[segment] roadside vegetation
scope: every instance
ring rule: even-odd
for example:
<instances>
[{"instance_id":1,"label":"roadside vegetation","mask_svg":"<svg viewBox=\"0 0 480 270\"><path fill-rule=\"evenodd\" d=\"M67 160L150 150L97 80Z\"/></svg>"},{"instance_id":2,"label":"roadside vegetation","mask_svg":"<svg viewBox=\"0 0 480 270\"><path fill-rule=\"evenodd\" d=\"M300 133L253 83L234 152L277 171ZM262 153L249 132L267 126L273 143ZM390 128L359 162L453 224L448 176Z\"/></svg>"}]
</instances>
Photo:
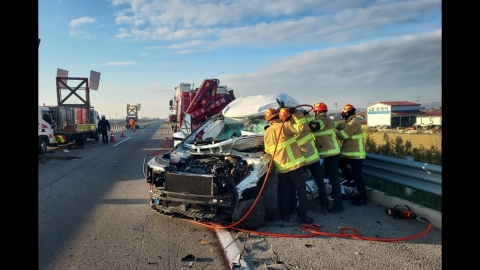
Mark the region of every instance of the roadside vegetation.
<instances>
[{"instance_id":1,"label":"roadside vegetation","mask_svg":"<svg viewBox=\"0 0 480 270\"><path fill-rule=\"evenodd\" d=\"M417 141L404 140L401 135L393 133L383 133L382 137L383 141L379 142L377 137L382 133L376 132L377 139L374 139L373 132L366 126L364 130L366 146L366 152L403 159L408 156L413 157L415 161L438 165L442 166L441 134L435 134L435 136L439 136L440 144L435 140L430 140L432 145L428 145L428 140L421 143ZM405 187L394 183L365 176L364 179L367 186L392 195L418 204L442 212L442 196L437 195L417 190L408 193ZM421 136L427 134L408 134L413 139L418 138L424 141L427 136ZM397 135L393 140L389 137Z\"/></svg>"}]
</instances>

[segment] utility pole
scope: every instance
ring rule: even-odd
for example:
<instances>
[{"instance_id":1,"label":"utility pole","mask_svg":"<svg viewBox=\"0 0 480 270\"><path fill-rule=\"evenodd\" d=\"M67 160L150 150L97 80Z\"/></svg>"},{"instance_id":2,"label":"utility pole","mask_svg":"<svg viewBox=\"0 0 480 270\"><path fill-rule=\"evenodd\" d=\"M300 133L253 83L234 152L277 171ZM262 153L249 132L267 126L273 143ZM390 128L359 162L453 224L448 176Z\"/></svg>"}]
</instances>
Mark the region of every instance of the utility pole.
<instances>
[{"instance_id":1,"label":"utility pole","mask_svg":"<svg viewBox=\"0 0 480 270\"><path fill-rule=\"evenodd\" d=\"M335 101L336 111L335 115L338 115L337 105L337 101L336 103Z\"/></svg>"}]
</instances>

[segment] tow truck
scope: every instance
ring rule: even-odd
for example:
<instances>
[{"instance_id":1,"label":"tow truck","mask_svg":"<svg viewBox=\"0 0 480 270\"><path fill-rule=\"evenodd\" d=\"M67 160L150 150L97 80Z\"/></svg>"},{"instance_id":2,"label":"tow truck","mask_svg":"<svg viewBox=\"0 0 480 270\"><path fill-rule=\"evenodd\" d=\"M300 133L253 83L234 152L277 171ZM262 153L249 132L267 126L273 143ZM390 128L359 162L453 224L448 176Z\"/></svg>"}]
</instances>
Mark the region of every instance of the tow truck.
<instances>
[{"instance_id":1,"label":"tow truck","mask_svg":"<svg viewBox=\"0 0 480 270\"><path fill-rule=\"evenodd\" d=\"M168 124L173 127L174 131L182 131L185 135L189 134L209 118L219 113L230 103L235 100L235 96L233 90L221 85L219 79L204 79L199 88L192 90L190 83L182 83L177 87L175 89L175 97L169 101L169 104L171 113L168 118Z\"/></svg>"}]
</instances>

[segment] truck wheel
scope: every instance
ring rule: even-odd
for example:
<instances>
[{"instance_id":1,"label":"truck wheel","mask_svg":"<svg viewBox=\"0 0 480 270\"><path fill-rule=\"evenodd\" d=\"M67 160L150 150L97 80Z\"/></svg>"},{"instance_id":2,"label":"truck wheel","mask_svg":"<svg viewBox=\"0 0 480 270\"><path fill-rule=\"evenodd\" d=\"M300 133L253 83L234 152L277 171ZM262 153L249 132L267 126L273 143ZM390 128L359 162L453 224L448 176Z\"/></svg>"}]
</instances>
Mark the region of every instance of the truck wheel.
<instances>
[{"instance_id":1,"label":"truck wheel","mask_svg":"<svg viewBox=\"0 0 480 270\"><path fill-rule=\"evenodd\" d=\"M47 151L47 140L44 138L39 138L39 148L38 150L39 154L45 154Z\"/></svg>"},{"instance_id":2,"label":"truck wheel","mask_svg":"<svg viewBox=\"0 0 480 270\"><path fill-rule=\"evenodd\" d=\"M79 133L81 134L77 134L76 139L76 145L80 146L84 146L85 144L85 133Z\"/></svg>"},{"instance_id":3,"label":"truck wheel","mask_svg":"<svg viewBox=\"0 0 480 270\"><path fill-rule=\"evenodd\" d=\"M139 129L139 125L136 125L135 128L138 129Z\"/></svg>"},{"instance_id":4,"label":"truck wheel","mask_svg":"<svg viewBox=\"0 0 480 270\"><path fill-rule=\"evenodd\" d=\"M97 130L95 133L95 139L94 137L95 141L99 141L100 137L99 133Z\"/></svg>"}]
</instances>

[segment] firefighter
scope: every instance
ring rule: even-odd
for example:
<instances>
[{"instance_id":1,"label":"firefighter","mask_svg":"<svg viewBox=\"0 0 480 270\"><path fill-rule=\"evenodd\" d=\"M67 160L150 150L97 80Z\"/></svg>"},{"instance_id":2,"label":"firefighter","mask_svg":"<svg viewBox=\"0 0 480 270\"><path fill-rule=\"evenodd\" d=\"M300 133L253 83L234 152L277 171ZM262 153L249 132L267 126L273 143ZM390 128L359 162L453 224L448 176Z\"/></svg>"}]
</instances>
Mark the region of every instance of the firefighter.
<instances>
[{"instance_id":1,"label":"firefighter","mask_svg":"<svg viewBox=\"0 0 480 270\"><path fill-rule=\"evenodd\" d=\"M292 107L290 108L281 108L279 114L280 119L285 122L284 127L292 126L294 131L297 142L305 158L305 169L308 169L313 177L318 189L318 193L321 206L321 212L325 214L328 212L328 201L325 184L323 178L319 154L315 142L314 134L312 131L312 124L313 119L308 112L304 111L296 110Z\"/></svg>"},{"instance_id":2,"label":"firefighter","mask_svg":"<svg viewBox=\"0 0 480 270\"><path fill-rule=\"evenodd\" d=\"M327 115L328 109L326 104L321 102L315 104L312 109L315 116L315 120L319 122L320 127L319 130L314 133L316 146L320 156L323 159L325 171L325 178L328 178L332 188L332 195L334 203L333 207L327 211L330 213L339 213L343 211L342 196L339 178L340 145L334 129L339 123L331 119Z\"/></svg>"},{"instance_id":3,"label":"firefighter","mask_svg":"<svg viewBox=\"0 0 480 270\"><path fill-rule=\"evenodd\" d=\"M346 104L341 111L341 117L345 120L345 124L338 127L340 129L336 131L336 133L338 139L342 140L342 144L341 155L339 163L339 167L347 180L351 183L353 182L357 188L358 192L358 199L351 202L351 205L359 206L363 206L367 205L367 197L365 184L363 178L363 174L362 170L363 166L363 162L366 157L364 134L361 125L361 120L356 117L356 110L354 106L350 104ZM350 165L351 171L349 169L346 165Z\"/></svg>"},{"instance_id":4,"label":"firefighter","mask_svg":"<svg viewBox=\"0 0 480 270\"><path fill-rule=\"evenodd\" d=\"M265 152L272 156L279 178L280 186L281 208L283 221L289 222L290 206L290 198L291 190L295 189L297 193L298 199L297 215L296 222L303 223L309 224L313 223L313 218L307 217L308 199L307 201L306 185L303 176L303 167L305 163L305 159L295 139L295 132L291 127L282 129L282 122L279 118L279 114L277 110L272 108L268 108L264 117L269 122L269 126L264 133L264 142Z\"/></svg>"}]
</instances>

